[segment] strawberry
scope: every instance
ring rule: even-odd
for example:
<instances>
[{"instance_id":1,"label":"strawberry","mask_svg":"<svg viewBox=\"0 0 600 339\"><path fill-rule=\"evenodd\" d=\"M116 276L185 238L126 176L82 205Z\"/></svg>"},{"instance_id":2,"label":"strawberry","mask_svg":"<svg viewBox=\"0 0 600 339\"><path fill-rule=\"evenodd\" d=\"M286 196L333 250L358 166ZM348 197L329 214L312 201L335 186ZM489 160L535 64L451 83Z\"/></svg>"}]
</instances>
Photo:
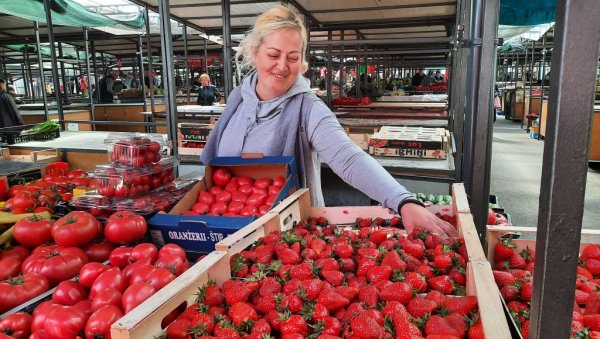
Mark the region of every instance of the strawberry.
<instances>
[{"instance_id":1,"label":"strawberry","mask_svg":"<svg viewBox=\"0 0 600 339\"><path fill-rule=\"evenodd\" d=\"M589 295L589 293L587 293L581 290L577 289L575 291L575 302L580 305L583 305L587 299Z\"/></svg>"},{"instance_id":2,"label":"strawberry","mask_svg":"<svg viewBox=\"0 0 600 339\"><path fill-rule=\"evenodd\" d=\"M365 311L364 307L363 306L360 302L354 302L347 307L345 312L342 318L340 319L344 324L349 322L355 317Z\"/></svg>"},{"instance_id":3,"label":"strawberry","mask_svg":"<svg viewBox=\"0 0 600 339\"><path fill-rule=\"evenodd\" d=\"M281 315L282 314L275 310L266 314L264 318L266 320L270 323L269 324L273 330L278 331L280 330L281 319Z\"/></svg>"},{"instance_id":4,"label":"strawberry","mask_svg":"<svg viewBox=\"0 0 600 339\"><path fill-rule=\"evenodd\" d=\"M452 327L460 334L459 337L462 338L467 333L468 325L466 321L464 320L466 319L464 315L457 313L451 313L451 314L447 316L444 318L450 325Z\"/></svg>"},{"instance_id":5,"label":"strawberry","mask_svg":"<svg viewBox=\"0 0 600 339\"><path fill-rule=\"evenodd\" d=\"M504 285L500 290L500 292L503 298L507 303L517 299L519 296L520 292L518 288L514 285Z\"/></svg>"},{"instance_id":6,"label":"strawberry","mask_svg":"<svg viewBox=\"0 0 600 339\"><path fill-rule=\"evenodd\" d=\"M343 284L345 277L343 273L339 271L321 271L320 273L323 278L328 282L334 286L339 286Z\"/></svg>"},{"instance_id":7,"label":"strawberry","mask_svg":"<svg viewBox=\"0 0 600 339\"><path fill-rule=\"evenodd\" d=\"M285 295L296 293L296 292L301 285L301 280L300 280L296 278L290 280L285 283L282 290L284 294L287 294Z\"/></svg>"},{"instance_id":8,"label":"strawberry","mask_svg":"<svg viewBox=\"0 0 600 339\"><path fill-rule=\"evenodd\" d=\"M309 248L305 248L301 251L300 255L302 259L307 260L311 260L313 261L318 259L318 254L313 250Z\"/></svg>"},{"instance_id":9,"label":"strawberry","mask_svg":"<svg viewBox=\"0 0 600 339\"><path fill-rule=\"evenodd\" d=\"M259 290L259 294L263 296L272 296L277 294L281 292L282 288L281 284L273 277L265 277L261 282L261 286Z\"/></svg>"},{"instance_id":10,"label":"strawberry","mask_svg":"<svg viewBox=\"0 0 600 339\"><path fill-rule=\"evenodd\" d=\"M314 238L310 243L310 248L318 254L319 254L324 251L327 246L327 244L324 239L318 238Z\"/></svg>"},{"instance_id":11,"label":"strawberry","mask_svg":"<svg viewBox=\"0 0 600 339\"><path fill-rule=\"evenodd\" d=\"M384 229L380 229L380 230L375 231L370 234L369 239L371 241L377 245L378 245L382 242L387 239L387 233Z\"/></svg>"},{"instance_id":12,"label":"strawberry","mask_svg":"<svg viewBox=\"0 0 600 339\"><path fill-rule=\"evenodd\" d=\"M494 270L493 273L494 278L497 285L501 288L506 285L514 285L516 281L516 279L511 273L503 271Z\"/></svg>"},{"instance_id":13,"label":"strawberry","mask_svg":"<svg viewBox=\"0 0 600 339\"><path fill-rule=\"evenodd\" d=\"M328 316L321 320L316 323L315 332L320 333L319 339L320 337L321 339L323 335L338 336L342 333L342 323L337 319L333 317Z\"/></svg>"},{"instance_id":14,"label":"strawberry","mask_svg":"<svg viewBox=\"0 0 600 339\"><path fill-rule=\"evenodd\" d=\"M406 262L403 261L399 254L395 251L388 251L384 256L381 263L382 267L384 265L390 266L393 270L402 270L402 271L406 269Z\"/></svg>"},{"instance_id":15,"label":"strawberry","mask_svg":"<svg viewBox=\"0 0 600 339\"><path fill-rule=\"evenodd\" d=\"M271 327L266 319L260 319L254 323L251 330L251 334L254 335L258 335L260 339L264 335L269 335L271 332Z\"/></svg>"},{"instance_id":16,"label":"strawberry","mask_svg":"<svg viewBox=\"0 0 600 339\"><path fill-rule=\"evenodd\" d=\"M446 275L442 275L440 276L432 277L428 282L431 289L440 291L441 292L447 295L452 294L454 290L454 287L450 278Z\"/></svg>"},{"instance_id":17,"label":"strawberry","mask_svg":"<svg viewBox=\"0 0 600 339\"><path fill-rule=\"evenodd\" d=\"M438 315L433 315L427 319L425 326L425 332L428 337L432 335L440 335L449 336L462 337L462 334L457 331L446 319Z\"/></svg>"},{"instance_id":18,"label":"strawberry","mask_svg":"<svg viewBox=\"0 0 600 339\"><path fill-rule=\"evenodd\" d=\"M301 247L300 242L296 242L290 245L290 249L291 249L299 255L300 255L301 251Z\"/></svg>"},{"instance_id":19,"label":"strawberry","mask_svg":"<svg viewBox=\"0 0 600 339\"><path fill-rule=\"evenodd\" d=\"M302 316L298 315L289 315L289 313L283 317L280 324L280 330L282 337L288 335L299 334L305 337L308 336L308 327L306 322Z\"/></svg>"},{"instance_id":20,"label":"strawberry","mask_svg":"<svg viewBox=\"0 0 600 339\"><path fill-rule=\"evenodd\" d=\"M376 267L372 267L367 271L367 275L366 273L368 279L371 284L375 284L380 281L384 281L389 280L392 274L392 269L388 266L374 266Z\"/></svg>"},{"instance_id":21,"label":"strawberry","mask_svg":"<svg viewBox=\"0 0 600 339\"><path fill-rule=\"evenodd\" d=\"M529 333L530 321L528 320L526 320L522 322L520 331L523 338L529 338Z\"/></svg>"},{"instance_id":22,"label":"strawberry","mask_svg":"<svg viewBox=\"0 0 600 339\"><path fill-rule=\"evenodd\" d=\"M360 248L356 251L360 256L364 258L368 258L376 261L380 259L381 255L381 253L378 249L374 248Z\"/></svg>"},{"instance_id":23,"label":"strawberry","mask_svg":"<svg viewBox=\"0 0 600 339\"><path fill-rule=\"evenodd\" d=\"M527 263L534 262L535 260L535 251L528 246L520 252L520 254Z\"/></svg>"},{"instance_id":24,"label":"strawberry","mask_svg":"<svg viewBox=\"0 0 600 339\"><path fill-rule=\"evenodd\" d=\"M169 338L182 338L181 334L184 333L188 333L190 328L192 327L192 324L190 320L186 319L177 319L171 323L166 329L166 333ZM186 338L190 338L192 337L188 334Z\"/></svg>"},{"instance_id":25,"label":"strawberry","mask_svg":"<svg viewBox=\"0 0 600 339\"><path fill-rule=\"evenodd\" d=\"M232 305L238 302L244 302L248 300L250 296L251 292L246 285L246 283L238 280L227 280L222 284L222 288L223 294L228 305Z\"/></svg>"},{"instance_id":26,"label":"strawberry","mask_svg":"<svg viewBox=\"0 0 600 339\"><path fill-rule=\"evenodd\" d=\"M468 338L471 339L483 339L485 338L483 329L483 325L481 321L479 320L478 320L469 328L468 333Z\"/></svg>"},{"instance_id":27,"label":"strawberry","mask_svg":"<svg viewBox=\"0 0 600 339\"><path fill-rule=\"evenodd\" d=\"M372 220L368 218L362 218L358 217L356 221L357 225L361 228L370 227L372 223Z\"/></svg>"},{"instance_id":28,"label":"strawberry","mask_svg":"<svg viewBox=\"0 0 600 339\"><path fill-rule=\"evenodd\" d=\"M383 280L376 283L375 286L379 291L381 291L386 287L389 285L391 285L393 282L389 280Z\"/></svg>"},{"instance_id":29,"label":"strawberry","mask_svg":"<svg viewBox=\"0 0 600 339\"><path fill-rule=\"evenodd\" d=\"M494 249L495 260L496 262L505 260L510 258L514 253L514 249L516 246L512 241L510 237L500 238Z\"/></svg>"},{"instance_id":30,"label":"strawberry","mask_svg":"<svg viewBox=\"0 0 600 339\"><path fill-rule=\"evenodd\" d=\"M350 324L353 335L359 338L372 339L377 339L385 336L386 334L385 330L382 326L377 323L377 321L364 312L353 319Z\"/></svg>"},{"instance_id":31,"label":"strawberry","mask_svg":"<svg viewBox=\"0 0 600 339\"><path fill-rule=\"evenodd\" d=\"M341 243L333 246L333 250L335 254L339 256L341 258L352 258L354 250L352 246L349 244L345 243Z\"/></svg>"},{"instance_id":32,"label":"strawberry","mask_svg":"<svg viewBox=\"0 0 600 339\"><path fill-rule=\"evenodd\" d=\"M360 288L359 291L359 300L364 303L365 306L370 307L375 307L379 301L379 294L380 294L376 287L372 285L367 285L365 286Z\"/></svg>"},{"instance_id":33,"label":"strawberry","mask_svg":"<svg viewBox=\"0 0 600 339\"><path fill-rule=\"evenodd\" d=\"M257 246L254 250L256 253L256 262L266 264L270 263L273 259L274 251L274 246L271 242L271 244Z\"/></svg>"},{"instance_id":34,"label":"strawberry","mask_svg":"<svg viewBox=\"0 0 600 339\"><path fill-rule=\"evenodd\" d=\"M429 291L425 297L425 299L430 300L435 302L438 307L439 307L443 305L446 299L446 296L442 293L440 291L432 290L433 291Z\"/></svg>"},{"instance_id":35,"label":"strawberry","mask_svg":"<svg viewBox=\"0 0 600 339\"><path fill-rule=\"evenodd\" d=\"M210 306L207 313L213 316L220 315L226 315L227 312L225 308L221 306Z\"/></svg>"},{"instance_id":36,"label":"strawberry","mask_svg":"<svg viewBox=\"0 0 600 339\"><path fill-rule=\"evenodd\" d=\"M399 226L401 222L401 218L395 216L391 218L389 224L390 227L397 227Z\"/></svg>"},{"instance_id":37,"label":"strawberry","mask_svg":"<svg viewBox=\"0 0 600 339\"><path fill-rule=\"evenodd\" d=\"M250 305L244 302L237 302L231 306L228 312L228 316L232 319L233 324L236 326L240 326L244 322L250 320L255 321L259 319L258 315L255 309Z\"/></svg>"},{"instance_id":38,"label":"strawberry","mask_svg":"<svg viewBox=\"0 0 600 339\"><path fill-rule=\"evenodd\" d=\"M342 296L352 302L358 295L359 293L359 289L354 287L346 286L339 286L335 288L335 291Z\"/></svg>"},{"instance_id":39,"label":"strawberry","mask_svg":"<svg viewBox=\"0 0 600 339\"><path fill-rule=\"evenodd\" d=\"M433 265L436 269L440 270L445 271L449 270L452 266L453 265L452 258L449 254L444 253L444 254L435 255L433 263Z\"/></svg>"},{"instance_id":40,"label":"strawberry","mask_svg":"<svg viewBox=\"0 0 600 339\"><path fill-rule=\"evenodd\" d=\"M591 259L586 259L584 263L584 267L595 277L600 275L600 261L599 259L589 258Z\"/></svg>"},{"instance_id":41,"label":"strawberry","mask_svg":"<svg viewBox=\"0 0 600 339\"><path fill-rule=\"evenodd\" d=\"M304 306L304 302L302 298L297 294L291 294L287 295L282 295L284 296L279 295L274 298L278 306L282 308L280 311L284 309L288 310L293 313L300 313Z\"/></svg>"},{"instance_id":42,"label":"strawberry","mask_svg":"<svg viewBox=\"0 0 600 339\"><path fill-rule=\"evenodd\" d=\"M379 266L375 260L368 258L362 258L358 263L358 267L356 273L357 276L366 276L367 273L371 268Z\"/></svg>"},{"instance_id":43,"label":"strawberry","mask_svg":"<svg viewBox=\"0 0 600 339\"><path fill-rule=\"evenodd\" d=\"M432 267L428 265L424 264L420 264L414 271L421 274L422 275L427 279L431 279L434 275L434 271Z\"/></svg>"},{"instance_id":44,"label":"strawberry","mask_svg":"<svg viewBox=\"0 0 600 339\"><path fill-rule=\"evenodd\" d=\"M313 273L315 269L312 262L303 262L291 268L289 272L290 278L294 279L305 280L315 278L319 276Z\"/></svg>"},{"instance_id":45,"label":"strawberry","mask_svg":"<svg viewBox=\"0 0 600 339\"><path fill-rule=\"evenodd\" d=\"M591 292L593 293L589 293L587 298L585 302L585 313L588 314L599 314L600 312L600 292Z\"/></svg>"},{"instance_id":46,"label":"strawberry","mask_svg":"<svg viewBox=\"0 0 600 339\"><path fill-rule=\"evenodd\" d=\"M310 300L316 300L319 295L323 287L324 283L322 280L316 279L308 279L310 280L305 280L301 281L300 286L301 286L298 292L302 291L307 299Z\"/></svg>"},{"instance_id":47,"label":"strawberry","mask_svg":"<svg viewBox=\"0 0 600 339\"><path fill-rule=\"evenodd\" d=\"M318 259L316 262L317 266L321 266L321 271L338 271L340 270L340 266L338 262L333 258L324 258L322 259Z\"/></svg>"},{"instance_id":48,"label":"strawberry","mask_svg":"<svg viewBox=\"0 0 600 339\"><path fill-rule=\"evenodd\" d=\"M521 286L521 300L525 301L526 302L531 302L532 298L532 294L533 284L532 282L530 283L526 283Z\"/></svg>"},{"instance_id":49,"label":"strawberry","mask_svg":"<svg viewBox=\"0 0 600 339\"><path fill-rule=\"evenodd\" d=\"M214 316L204 313L198 312L195 316L190 319L191 323L195 328L199 332L196 334L212 334L213 332L215 323Z\"/></svg>"},{"instance_id":50,"label":"strawberry","mask_svg":"<svg viewBox=\"0 0 600 339\"><path fill-rule=\"evenodd\" d=\"M277 305L274 296L275 295L265 296L259 294L252 297L252 303L256 310L263 314L267 314L272 311L276 309Z\"/></svg>"},{"instance_id":51,"label":"strawberry","mask_svg":"<svg viewBox=\"0 0 600 339\"><path fill-rule=\"evenodd\" d=\"M380 217L376 217L373 221L375 225L380 226L384 226L385 222L385 219L384 219Z\"/></svg>"},{"instance_id":52,"label":"strawberry","mask_svg":"<svg viewBox=\"0 0 600 339\"><path fill-rule=\"evenodd\" d=\"M582 252L580 256L580 260L582 261L590 259L593 259L600 260L600 244L589 244L583 248Z\"/></svg>"},{"instance_id":53,"label":"strawberry","mask_svg":"<svg viewBox=\"0 0 600 339\"><path fill-rule=\"evenodd\" d=\"M356 264L354 260L350 258L340 258L339 261L340 268L339 269L343 272L352 272L356 270Z\"/></svg>"},{"instance_id":54,"label":"strawberry","mask_svg":"<svg viewBox=\"0 0 600 339\"><path fill-rule=\"evenodd\" d=\"M415 290L419 293L422 293L426 291L428 286L427 282L424 276L418 273L414 272L408 272L405 277L405 278L404 282L408 284Z\"/></svg>"},{"instance_id":55,"label":"strawberry","mask_svg":"<svg viewBox=\"0 0 600 339\"><path fill-rule=\"evenodd\" d=\"M412 290L409 284L402 282L396 282L390 285L389 285L383 290L381 292L379 296L382 300L389 301L397 301L405 305L412 299L413 295Z\"/></svg>"},{"instance_id":56,"label":"strawberry","mask_svg":"<svg viewBox=\"0 0 600 339\"><path fill-rule=\"evenodd\" d=\"M390 238L392 237L388 238L381 243L380 242L379 246L387 251L392 251L396 245L397 241L395 238Z\"/></svg>"},{"instance_id":57,"label":"strawberry","mask_svg":"<svg viewBox=\"0 0 600 339\"><path fill-rule=\"evenodd\" d=\"M514 253L508 260L508 261L510 268L514 268L521 269L525 267L527 263L525 261L521 256L520 254L516 253Z\"/></svg>"},{"instance_id":58,"label":"strawberry","mask_svg":"<svg viewBox=\"0 0 600 339\"><path fill-rule=\"evenodd\" d=\"M401 317L397 317L395 322L394 320L394 324L396 335L396 339L419 339L423 338L421 331L415 324Z\"/></svg>"},{"instance_id":59,"label":"strawberry","mask_svg":"<svg viewBox=\"0 0 600 339\"><path fill-rule=\"evenodd\" d=\"M577 274L585 277L590 280L594 279L592 274L585 268L581 266L577 266Z\"/></svg>"},{"instance_id":60,"label":"strawberry","mask_svg":"<svg viewBox=\"0 0 600 339\"><path fill-rule=\"evenodd\" d=\"M424 258L423 257L425 253L425 246L422 241L418 239L412 240L401 238L398 242L403 250L408 254L418 259Z\"/></svg>"},{"instance_id":61,"label":"strawberry","mask_svg":"<svg viewBox=\"0 0 600 339\"><path fill-rule=\"evenodd\" d=\"M446 298L443 307L452 313L456 313L461 314L465 316L472 312L477 306L477 298L474 296L458 296L456 297Z\"/></svg>"},{"instance_id":62,"label":"strawberry","mask_svg":"<svg viewBox=\"0 0 600 339\"><path fill-rule=\"evenodd\" d=\"M460 267L453 267L448 274L448 275L452 280L456 284L460 286L466 286L466 272L464 268Z\"/></svg>"},{"instance_id":63,"label":"strawberry","mask_svg":"<svg viewBox=\"0 0 600 339\"><path fill-rule=\"evenodd\" d=\"M407 306L408 311L413 317L420 318L434 311L438 307L436 303L433 301L418 297L410 300Z\"/></svg>"},{"instance_id":64,"label":"strawberry","mask_svg":"<svg viewBox=\"0 0 600 339\"><path fill-rule=\"evenodd\" d=\"M278 253L278 256L281 260L284 265L293 265L297 264L301 262L301 258L299 254L289 248L285 248ZM284 244L282 243L277 243L280 244Z\"/></svg>"},{"instance_id":65,"label":"strawberry","mask_svg":"<svg viewBox=\"0 0 600 339\"><path fill-rule=\"evenodd\" d=\"M376 309L368 309L364 311L363 314L375 320L381 326L385 325L384 324L384 319L382 313Z\"/></svg>"},{"instance_id":66,"label":"strawberry","mask_svg":"<svg viewBox=\"0 0 600 339\"><path fill-rule=\"evenodd\" d=\"M529 306L525 303L521 301L518 301L514 300L516 301L511 301L507 303L507 307L510 308L508 309L515 313L518 313L523 310L528 310L529 308Z\"/></svg>"},{"instance_id":67,"label":"strawberry","mask_svg":"<svg viewBox=\"0 0 600 339\"><path fill-rule=\"evenodd\" d=\"M241 337L233 325L228 321L224 321L215 326L214 335L215 337L224 338L230 338L232 339L237 338L241 338Z\"/></svg>"},{"instance_id":68,"label":"strawberry","mask_svg":"<svg viewBox=\"0 0 600 339\"><path fill-rule=\"evenodd\" d=\"M336 311L348 305L351 302L333 290L323 290L320 294L317 300L318 303L322 304L326 307L332 312Z\"/></svg>"}]
</instances>

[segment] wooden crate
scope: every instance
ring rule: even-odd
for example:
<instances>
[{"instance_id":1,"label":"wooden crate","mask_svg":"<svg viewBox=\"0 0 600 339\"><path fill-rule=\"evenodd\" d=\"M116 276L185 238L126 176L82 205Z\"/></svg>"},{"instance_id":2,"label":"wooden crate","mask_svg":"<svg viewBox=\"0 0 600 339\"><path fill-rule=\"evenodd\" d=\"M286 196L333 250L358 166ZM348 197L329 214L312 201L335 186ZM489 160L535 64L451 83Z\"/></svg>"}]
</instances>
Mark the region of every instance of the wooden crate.
<instances>
[{"instance_id":1,"label":"wooden crate","mask_svg":"<svg viewBox=\"0 0 600 339\"><path fill-rule=\"evenodd\" d=\"M25 162L37 162L52 163L57 162L62 160L58 151L54 149L48 149L36 151L21 151L17 150L3 149L2 152L2 158L6 160L18 161Z\"/></svg>"}]
</instances>

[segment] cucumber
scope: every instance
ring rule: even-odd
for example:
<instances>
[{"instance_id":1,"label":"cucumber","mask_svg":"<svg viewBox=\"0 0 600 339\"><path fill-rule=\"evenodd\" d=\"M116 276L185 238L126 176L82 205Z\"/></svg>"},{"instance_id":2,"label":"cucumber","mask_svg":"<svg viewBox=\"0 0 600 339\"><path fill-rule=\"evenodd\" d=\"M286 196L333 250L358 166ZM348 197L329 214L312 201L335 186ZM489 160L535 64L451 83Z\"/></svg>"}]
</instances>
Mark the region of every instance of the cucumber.
<instances>
[{"instance_id":1,"label":"cucumber","mask_svg":"<svg viewBox=\"0 0 600 339\"><path fill-rule=\"evenodd\" d=\"M435 199L435 203L438 204L444 204L446 201L443 194L438 194L438 195Z\"/></svg>"},{"instance_id":2,"label":"cucumber","mask_svg":"<svg viewBox=\"0 0 600 339\"><path fill-rule=\"evenodd\" d=\"M427 198L427 196L423 193L417 193L417 199L421 200L422 201L426 200Z\"/></svg>"},{"instance_id":3,"label":"cucumber","mask_svg":"<svg viewBox=\"0 0 600 339\"><path fill-rule=\"evenodd\" d=\"M431 202L431 203L435 204L436 200L436 196L432 194L431 194L427 197L427 201Z\"/></svg>"}]
</instances>

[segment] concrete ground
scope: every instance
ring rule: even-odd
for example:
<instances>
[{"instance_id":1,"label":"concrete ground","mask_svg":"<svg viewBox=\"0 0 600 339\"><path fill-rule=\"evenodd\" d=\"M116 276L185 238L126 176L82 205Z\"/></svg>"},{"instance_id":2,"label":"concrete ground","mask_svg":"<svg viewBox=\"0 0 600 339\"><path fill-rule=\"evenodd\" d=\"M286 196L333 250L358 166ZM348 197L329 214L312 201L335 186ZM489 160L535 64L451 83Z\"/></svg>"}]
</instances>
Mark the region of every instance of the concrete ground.
<instances>
[{"instance_id":1,"label":"concrete ground","mask_svg":"<svg viewBox=\"0 0 600 339\"><path fill-rule=\"evenodd\" d=\"M525 129L521 129L521 123L504 119L504 116L499 116L494 125L494 129L492 155L491 194L497 195L501 206L512 216L513 224L521 226L537 226L540 187L541 183L542 164L544 141L529 138ZM588 167L584 214L582 228L600 229L600 166ZM567 182L571 178L564 178Z\"/></svg>"}]
</instances>

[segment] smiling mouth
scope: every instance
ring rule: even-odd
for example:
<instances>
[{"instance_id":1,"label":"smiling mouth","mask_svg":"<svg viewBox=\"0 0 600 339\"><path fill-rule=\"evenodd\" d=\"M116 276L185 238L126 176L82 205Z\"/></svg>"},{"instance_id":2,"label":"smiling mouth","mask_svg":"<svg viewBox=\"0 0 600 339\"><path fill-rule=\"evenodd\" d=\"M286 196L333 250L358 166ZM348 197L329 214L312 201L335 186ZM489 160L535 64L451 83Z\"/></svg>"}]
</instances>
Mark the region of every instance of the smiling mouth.
<instances>
[{"instance_id":1,"label":"smiling mouth","mask_svg":"<svg viewBox=\"0 0 600 339\"><path fill-rule=\"evenodd\" d=\"M287 76L285 75L271 74L276 78L279 79L283 79Z\"/></svg>"}]
</instances>

